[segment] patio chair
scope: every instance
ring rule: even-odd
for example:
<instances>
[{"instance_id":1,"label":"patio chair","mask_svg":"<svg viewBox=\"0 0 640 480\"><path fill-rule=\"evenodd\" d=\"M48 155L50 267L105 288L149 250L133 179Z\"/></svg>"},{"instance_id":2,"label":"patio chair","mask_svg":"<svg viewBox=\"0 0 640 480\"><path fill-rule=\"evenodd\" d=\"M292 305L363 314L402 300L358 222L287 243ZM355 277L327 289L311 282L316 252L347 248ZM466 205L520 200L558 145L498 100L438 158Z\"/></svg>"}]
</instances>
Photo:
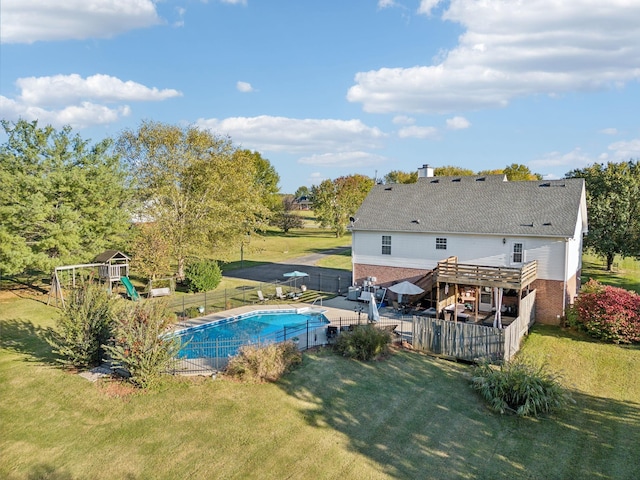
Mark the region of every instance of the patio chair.
<instances>
[{"instance_id":1,"label":"patio chair","mask_svg":"<svg viewBox=\"0 0 640 480\"><path fill-rule=\"evenodd\" d=\"M307 290L307 286L303 284L303 285L300 286L300 289L302 293L306 292Z\"/></svg>"},{"instance_id":2,"label":"patio chair","mask_svg":"<svg viewBox=\"0 0 640 480\"><path fill-rule=\"evenodd\" d=\"M400 306L396 300L392 300L392 305L394 312L399 313L401 313L401 309L402 310Z\"/></svg>"},{"instance_id":3,"label":"patio chair","mask_svg":"<svg viewBox=\"0 0 640 480\"><path fill-rule=\"evenodd\" d=\"M286 298L286 296L284 295L281 287L276 287L275 292L275 298L283 300L287 299Z\"/></svg>"},{"instance_id":4,"label":"patio chair","mask_svg":"<svg viewBox=\"0 0 640 480\"><path fill-rule=\"evenodd\" d=\"M259 302L264 303L266 302L266 298L264 296L262 291L261 290L257 290L257 294Z\"/></svg>"}]
</instances>

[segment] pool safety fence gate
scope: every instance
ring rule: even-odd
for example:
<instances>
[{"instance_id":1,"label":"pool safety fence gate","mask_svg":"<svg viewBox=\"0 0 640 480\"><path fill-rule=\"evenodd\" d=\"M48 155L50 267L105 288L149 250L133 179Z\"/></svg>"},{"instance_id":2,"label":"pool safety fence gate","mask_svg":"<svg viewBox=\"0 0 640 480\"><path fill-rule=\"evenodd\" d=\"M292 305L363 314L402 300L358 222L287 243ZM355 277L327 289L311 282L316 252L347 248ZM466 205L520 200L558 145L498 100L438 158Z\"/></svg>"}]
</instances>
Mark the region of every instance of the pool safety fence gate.
<instances>
[{"instance_id":1,"label":"pool safety fence gate","mask_svg":"<svg viewBox=\"0 0 640 480\"><path fill-rule=\"evenodd\" d=\"M174 359L167 373L176 374L212 374L225 369L230 359L239 353L240 348L246 345L253 345L257 346L288 341L292 341L297 345L299 350L304 351L312 348L333 344L338 335L346 331L352 331L359 325L364 325L368 323L366 317L355 317L349 318L341 318L328 324L318 327L317 321L309 320L304 324L293 327L286 327L272 334L253 339L230 338L188 343L182 349L179 357ZM379 321L375 322L373 326L389 331L392 335L392 342L411 341L411 323L391 318L381 317Z\"/></svg>"},{"instance_id":2,"label":"pool safety fence gate","mask_svg":"<svg viewBox=\"0 0 640 480\"><path fill-rule=\"evenodd\" d=\"M168 300L168 308L183 320L247 305L263 303L258 295L258 291L262 292L263 298L272 303L279 301L276 297L276 288L281 288L285 297L293 293L304 294L300 288L303 283L309 293L313 292L313 296L324 294L335 294L347 288L351 281L351 277L349 273L344 276L314 275L310 277L298 278L289 278L283 281L265 282L255 286L241 286L234 288L228 288L221 292L204 292L192 294L174 295Z\"/></svg>"}]
</instances>

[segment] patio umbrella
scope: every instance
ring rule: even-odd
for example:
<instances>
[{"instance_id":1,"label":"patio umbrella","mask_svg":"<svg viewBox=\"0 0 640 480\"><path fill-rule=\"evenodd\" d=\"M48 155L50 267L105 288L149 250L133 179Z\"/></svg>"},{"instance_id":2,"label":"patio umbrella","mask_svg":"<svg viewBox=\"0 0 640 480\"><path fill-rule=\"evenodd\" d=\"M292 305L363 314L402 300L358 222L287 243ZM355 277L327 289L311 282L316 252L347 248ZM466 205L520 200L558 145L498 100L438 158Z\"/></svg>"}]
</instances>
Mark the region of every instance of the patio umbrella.
<instances>
[{"instance_id":1,"label":"patio umbrella","mask_svg":"<svg viewBox=\"0 0 640 480\"><path fill-rule=\"evenodd\" d=\"M418 286L410 282L406 281L403 281L399 283L391 286L387 289L399 295L398 301L401 303L402 295L414 295L419 294L424 292L424 290Z\"/></svg>"},{"instance_id":2,"label":"patio umbrella","mask_svg":"<svg viewBox=\"0 0 640 480\"><path fill-rule=\"evenodd\" d=\"M372 292L366 292L370 295L368 311L368 319L373 322L377 322L380 318L378 310L376 303L375 294Z\"/></svg>"},{"instance_id":3,"label":"patio umbrella","mask_svg":"<svg viewBox=\"0 0 640 480\"><path fill-rule=\"evenodd\" d=\"M297 279L298 277L302 277L309 276L307 273L298 271L294 271L292 272L284 273L283 276L288 277L293 277L294 279L294 289L298 290L297 289Z\"/></svg>"},{"instance_id":4,"label":"patio umbrella","mask_svg":"<svg viewBox=\"0 0 640 480\"><path fill-rule=\"evenodd\" d=\"M502 302L503 292L503 288L494 287L494 292L495 306L496 310L494 320L493 326L498 328L502 328L501 317Z\"/></svg>"}]
</instances>

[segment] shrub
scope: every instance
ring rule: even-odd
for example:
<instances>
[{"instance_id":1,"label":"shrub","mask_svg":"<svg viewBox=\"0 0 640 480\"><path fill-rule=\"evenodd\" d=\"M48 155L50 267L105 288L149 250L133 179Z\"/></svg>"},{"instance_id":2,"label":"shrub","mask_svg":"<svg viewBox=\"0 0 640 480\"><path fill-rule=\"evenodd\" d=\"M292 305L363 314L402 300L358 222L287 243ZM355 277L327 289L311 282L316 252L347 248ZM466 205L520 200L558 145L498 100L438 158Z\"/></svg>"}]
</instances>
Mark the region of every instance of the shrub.
<instances>
[{"instance_id":1,"label":"shrub","mask_svg":"<svg viewBox=\"0 0 640 480\"><path fill-rule=\"evenodd\" d=\"M640 294L616 287L605 286L594 280L590 280L583 288L575 303L568 311L567 320L570 325L584 330L592 337L616 343L635 343L640 342Z\"/></svg>"},{"instance_id":2,"label":"shrub","mask_svg":"<svg viewBox=\"0 0 640 480\"><path fill-rule=\"evenodd\" d=\"M338 336L334 347L336 351L344 356L365 361L371 360L382 354L387 352L391 339L391 334L387 331L377 328L372 325L368 324L355 327L353 331L347 332L343 332Z\"/></svg>"},{"instance_id":3,"label":"shrub","mask_svg":"<svg viewBox=\"0 0 640 480\"><path fill-rule=\"evenodd\" d=\"M57 329L53 335L48 341L53 348L53 352L61 357L58 361L68 367L83 369L99 365L103 360L105 351L102 346L109 340L113 320L112 299L103 287L88 283L73 290L61 315L56 322Z\"/></svg>"},{"instance_id":4,"label":"shrub","mask_svg":"<svg viewBox=\"0 0 640 480\"><path fill-rule=\"evenodd\" d=\"M128 304L117 313L113 331L114 337L114 343L105 347L112 359L112 369L124 369L129 375L129 381L139 387L145 388L153 386L166 370L181 347L179 339L166 335L168 326L175 320L174 315L168 312L164 301L156 300L142 303Z\"/></svg>"},{"instance_id":5,"label":"shrub","mask_svg":"<svg viewBox=\"0 0 640 480\"><path fill-rule=\"evenodd\" d=\"M222 279L222 272L217 262L212 260L204 259L189 262L185 271L185 277L187 281L187 285L190 292L198 292L214 290L220 283Z\"/></svg>"},{"instance_id":6,"label":"shrub","mask_svg":"<svg viewBox=\"0 0 640 480\"><path fill-rule=\"evenodd\" d=\"M295 344L291 341L287 341L282 343L274 343L261 346L251 345L246 345L240 348L239 354L230 359L226 372L229 375L245 381L255 381L259 382L268 381L273 382L277 380L293 366L301 363L302 357L300 352Z\"/></svg>"},{"instance_id":7,"label":"shrub","mask_svg":"<svg viewBox=\"0 0 640 480\"><path fill-rule=\"evenodd\" d=\"M562 407L571 399L561 385L559 376L547 372L544 366L537 367L523 360L514 360L497 367L484 363L477 366L471 380L474 389L478 391L488 404L491 409L502 414L506 412L512 412L520 416L537 416L554 411Z\"/></svg>"}]
</instances>

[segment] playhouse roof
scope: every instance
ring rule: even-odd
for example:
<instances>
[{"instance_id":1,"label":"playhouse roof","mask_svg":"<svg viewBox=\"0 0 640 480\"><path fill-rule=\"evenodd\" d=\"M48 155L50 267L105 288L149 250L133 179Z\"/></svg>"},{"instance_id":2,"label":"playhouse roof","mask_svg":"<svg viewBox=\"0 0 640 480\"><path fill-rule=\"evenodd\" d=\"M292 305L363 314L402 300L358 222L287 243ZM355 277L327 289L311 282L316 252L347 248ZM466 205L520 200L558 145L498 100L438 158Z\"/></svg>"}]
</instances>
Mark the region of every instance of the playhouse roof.
<instances>
[{"instance_id":1,"label":"playhouse roof","mask_svg":"<svg viewBox=\"0 0 640 480\"><path fill-rule=\"evenodd\" d=\"M113 260L126 260L127 262L131 258L121 252L117 250L108 250L103 252L95 257L94 262L101 263L105 263L109 262Z\"/></svg>"}]
</instances>

